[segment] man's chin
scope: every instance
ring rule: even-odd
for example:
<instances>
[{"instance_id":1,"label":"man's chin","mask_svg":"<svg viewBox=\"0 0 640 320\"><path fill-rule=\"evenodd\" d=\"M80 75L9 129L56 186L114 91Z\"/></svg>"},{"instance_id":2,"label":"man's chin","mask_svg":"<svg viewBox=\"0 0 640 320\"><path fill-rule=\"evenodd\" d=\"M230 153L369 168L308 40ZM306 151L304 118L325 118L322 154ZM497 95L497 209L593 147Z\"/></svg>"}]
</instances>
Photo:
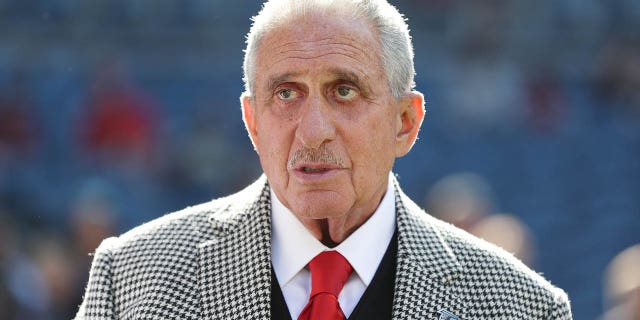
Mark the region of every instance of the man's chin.
<instances>
[{"instance_id":1,"label":"man's chin","mask_svg":"<svg viewBox=\"0 0 640 320\"><path fill-rule=\"evenodd\" d=\"M314 213L299 215L294 213L298 218L308 220L319 220L334 219L338 219L343 217L347 215L347 213L343 212L336 212L327 214L326 212L316 212L318 213Z\"/></svg>"},{"instance_id":2,"label":"man's chin","mask_svg":"<svg viewBox=\"0 0 640 320\"><path fill-rule=\"evenodd\" d=\"M292 210L292 211L297 217L307 219L312 219L316 220L325 219L338 218L346 216L349 210L337 210L335 207L327 206L325 204L326 208L322 207L316 207L312 209L307 207L298 211Z\"/></svg>"},{"instance_id":3,"label":"man's chin","mask_svg":"<svg viewBox=\"0 0 640 320\"><path fill-rule=\"evenodd\" d=\"M310 195L296 199L292 204L291 210L299 219L327 219L344 217L350 210L351 206L346 203L342 204L342 202L347 202L341 197L333 195L325 197L320 196L317 194Z\"/></svg>"}]
</instances>

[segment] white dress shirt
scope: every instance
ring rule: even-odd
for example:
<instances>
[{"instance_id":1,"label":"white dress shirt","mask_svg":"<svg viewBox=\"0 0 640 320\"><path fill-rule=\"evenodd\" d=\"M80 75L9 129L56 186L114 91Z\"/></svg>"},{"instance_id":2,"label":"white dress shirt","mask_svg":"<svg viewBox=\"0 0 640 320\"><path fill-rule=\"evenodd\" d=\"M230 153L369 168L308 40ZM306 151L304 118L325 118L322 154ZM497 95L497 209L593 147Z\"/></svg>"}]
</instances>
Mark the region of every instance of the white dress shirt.
<instances>
[{"instance_id":1,"label":"white dress shirt","mask_svg":"<svg viewBox=\"0 0 640 320\"><path fill-rule=\"evenodd\" d=\"M372 280L390 242L395 230L396 221L394 189L390 179L386 192L378 208L370 218L344 241L334 248L330 248L324 245L310 233L291 211L283 205L272 190L271 194L272 216L272 261L275 274L277 278L292 319L297 319L309 300L311 289L311 274L306 266L310 260L322 251L336 250L348 260L354 271L348 279L338 298L341 307L346 317L350 316L368 286Z\"/></svg>"}]
</instances>

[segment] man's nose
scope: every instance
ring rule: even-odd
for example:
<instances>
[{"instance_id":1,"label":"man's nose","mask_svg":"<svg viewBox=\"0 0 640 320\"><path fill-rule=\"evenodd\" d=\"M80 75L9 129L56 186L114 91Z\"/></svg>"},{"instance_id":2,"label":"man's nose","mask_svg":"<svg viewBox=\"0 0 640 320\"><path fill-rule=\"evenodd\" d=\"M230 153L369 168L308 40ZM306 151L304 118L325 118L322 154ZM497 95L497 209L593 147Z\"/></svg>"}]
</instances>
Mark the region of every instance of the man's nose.
<instances>
[{"instance_id":1,"label":"man's nose","mask_svg":"<svg viewBox=\"0 0 640 320\"><path fill-rule=\"evenodd\" d=\"M336 132L333 121L331 117L331 106L320 97L309 97L305 103L296 132L296 138L300 140L303 145L308 148L318 148L324 143L333 140L335 137Z\"/></svg>"}]
</instances>

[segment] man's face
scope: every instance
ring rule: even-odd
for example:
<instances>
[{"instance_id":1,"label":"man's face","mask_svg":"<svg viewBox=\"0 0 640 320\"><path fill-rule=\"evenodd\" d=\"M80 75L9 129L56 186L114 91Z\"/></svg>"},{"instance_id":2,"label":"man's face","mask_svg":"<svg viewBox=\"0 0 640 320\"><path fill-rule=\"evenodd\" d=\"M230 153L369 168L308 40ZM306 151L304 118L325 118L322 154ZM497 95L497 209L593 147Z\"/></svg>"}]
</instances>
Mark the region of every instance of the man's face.
<instances>
[{"instance_id":1,"label":"man's face","mask_svg":"<svg viewBox=\"0 0 640 320\"><path fill-rule=\"evenodd\" d=\"M242 102L245 123L259 155L262 167L276 195L299 219L349 218L367 217L374 211L386 190L389 173L396 157L407 153L415 139L422 117L422 95L409 92L405 98L396 101L391 95L379 56L380 50L377 37L366 22L337 16L327 17L316 15L294 20L270 32L263 39L257 54L253 97L243 96Z\"/></svg>"}]
</instances>

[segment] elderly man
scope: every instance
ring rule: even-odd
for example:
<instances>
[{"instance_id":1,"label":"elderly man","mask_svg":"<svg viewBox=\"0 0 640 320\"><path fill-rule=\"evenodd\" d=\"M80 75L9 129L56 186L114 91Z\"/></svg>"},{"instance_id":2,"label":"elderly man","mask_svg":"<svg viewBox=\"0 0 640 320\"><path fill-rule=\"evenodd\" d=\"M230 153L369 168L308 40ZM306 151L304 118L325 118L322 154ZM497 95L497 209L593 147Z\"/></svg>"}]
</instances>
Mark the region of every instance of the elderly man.
<instances>
[{"instance_id":1,"label":"elderly man","mask_svg":"<svg viewBox=\"0 0 640 320\"><path fill-rule=\"evenodd\" d=\"M413 90L413 51L406 23L396 9L383 0L273 0L265 4L248 34L244 68L246 91L241 98L244 123L266 174L255 183L239 193L159 218L116 238L105 239L96 252L84 301L76 318L81 319L505 319L572 319L567 296L507 253L429 216L405 196L391 173L395 158L405 155L415 142L424 114L423 95Z\"/></svg>"}]
</instances>

